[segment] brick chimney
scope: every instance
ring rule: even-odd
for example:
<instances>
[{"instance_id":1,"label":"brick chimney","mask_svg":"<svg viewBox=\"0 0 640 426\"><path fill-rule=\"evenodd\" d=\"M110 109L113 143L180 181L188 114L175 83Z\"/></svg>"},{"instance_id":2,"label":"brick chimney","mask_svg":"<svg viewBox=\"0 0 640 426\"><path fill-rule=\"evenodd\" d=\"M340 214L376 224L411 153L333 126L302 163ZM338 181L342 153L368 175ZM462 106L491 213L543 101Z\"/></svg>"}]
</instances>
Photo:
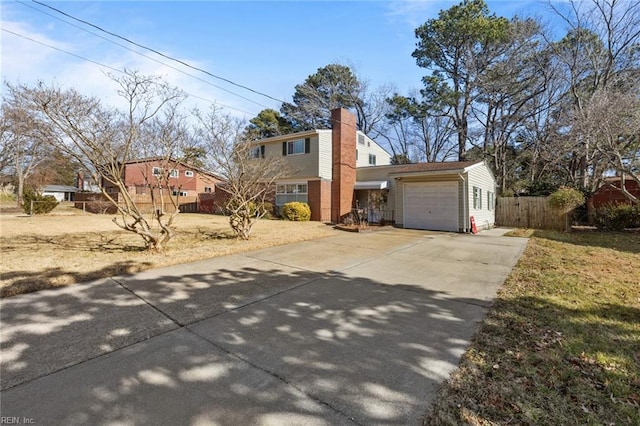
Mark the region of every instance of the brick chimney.
<instances>
[{"instance_id":1,"label":"brick chimney","mask_svg":"<svg viewBox=\"0 0 640 426\"><path fill-rule=\"evenodd\" d=\"M355 116L350 112L344 109L340 108L331 111L332 134L332 179L331 218L334 223L339 223L341 218L351 212L356 178L356 123Z\"/></svg>"}]
</instances>

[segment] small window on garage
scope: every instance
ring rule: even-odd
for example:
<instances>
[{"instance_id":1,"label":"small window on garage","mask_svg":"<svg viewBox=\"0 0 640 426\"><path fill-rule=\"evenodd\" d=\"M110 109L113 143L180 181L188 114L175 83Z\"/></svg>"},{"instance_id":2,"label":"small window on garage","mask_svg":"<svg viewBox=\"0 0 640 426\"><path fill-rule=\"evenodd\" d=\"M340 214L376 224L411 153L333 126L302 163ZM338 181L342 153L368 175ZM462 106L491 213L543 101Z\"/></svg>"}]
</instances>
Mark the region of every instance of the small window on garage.
<instances>
[{"instance_id":1,"label":"small window on garage","mask_svg":"<svg viewBox=\"0 0 640 426\"><path fill-rule=\"evenodd\" d=\"M473 208L478 210L482 209L482 192L481 188L473 186Z\"/></svg>"},{"instance_id":2,"label":"small window on garage","mask_svg":"<svg viewBox=\"0 0 640 426\"><path fill-rule=\"evenodd\" d=\"M487 194L487 207L490 211L494 209L495 202L494 193L490 191L488 191Z\"/></svg>"}]
</instances>

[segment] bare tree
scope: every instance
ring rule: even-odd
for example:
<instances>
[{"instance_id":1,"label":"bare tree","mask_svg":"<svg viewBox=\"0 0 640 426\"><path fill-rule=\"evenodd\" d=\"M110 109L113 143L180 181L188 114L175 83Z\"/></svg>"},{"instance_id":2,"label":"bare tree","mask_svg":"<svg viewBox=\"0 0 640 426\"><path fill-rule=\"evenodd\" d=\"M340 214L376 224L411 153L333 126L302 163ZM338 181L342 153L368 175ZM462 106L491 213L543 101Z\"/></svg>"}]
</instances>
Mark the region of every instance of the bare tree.
<instances>
[{"instance_id":1,"label":"bare tree","mask_svg":"<svg viewBox=\"0 0 640 426\"><path fill-rule=\"evenodd\" d=\"M576 115L572 127L571 135L575 138L581 140L588 140L596 153L602 157L601 162L618 173L622 179L620 190L631 201L638 203L639 199L627 191L624 185L624 179L629 178L635 181L640 187L640 137L639 133L640 125L640 100L639 93L621 93L608 90L598 90L593 95L583 106L581 113Z\"/></svg>"},{"instance_id":2,"label":"bare tree","mask_svg":"<svg viewBox=\"0 0 640 426\"><path fill-rule=\"evenodd\" d=\"M550 61L549 52L542 48L539 24L534 20L513 18L510 22L508 39L501 45L495 47L502 52L478 79L479 98L472 106L472 114L482 130L483 137L476 147L482 149L483 156L491 160L500 193L504 192L519 163L515 159L515 135L522 130L524 123L537 113L536 109L544 106L539 103L537 98L544 94L549 86L549 81L553 74L548 71Z\"/></svg>"},{"instance_id":3,"label":"bare tree","mask_svg":"<svg viewBox=\"0 0 640 426\"><path fill-rule=\"evenodd\" d=\"M213 106L207 113L195 112L199 122L198 134L208 150L208 164L211 169L216 171L224 180L223 190L229 194L225 207L229 215L230 226L237 237L245 240L250 238L254 224L267 213L263 205L275 193L275 182L287 173L286 165L280 156L265 156L259 145L248 139L245 131L246 123L222 113Z\"/></svg>"},{"instance_id":4,"label":"bare tree","mask_svg":"<svg viewBox=\"0 0 640 426\"><path fill-rule=\"evenodd\" d=\"M27 180L35 172L38 165L44 161L51 150L49 145L55 137L55 133L41 120L29 113L24 101L19 95L19 89L7 83L8 95L4 98L1 113L2 127L3 161L4 165L10 169L15 178L17 186L16 191L16 199L19 206L23 205L23 194Z\"/></svg>"},{"instance_id":5,"label":"bare tree","mask_svg":"<svg viewBox=\"0 0 640 426\"><path fill-rule=\"evenodd\" d=\"M12 147L13 133L11 130L11 123L6 116L4 106L0 111L0 173L3 175L7 174L13 161L12 158Z\"/></svg>"},{"instance_id":6,"label":"bare tree","mask_svg":"<svg viewBox=\"0 0 640 426\"><path fill-rule=\"evenodd\" d=\"M446 114L441 114L430 109L427 104L421 101L418 94L413 93L408 97L396 95L387 100L392 109L387 115L391 130L396 136L389 143L394 155L407 158L412 162L424 161L429 162L445 161L457 156L457 146L454 140L456 133L451 118Z\"/></svg>"},{"instance_id":7,"label":"bare tree","mask_svg":"<svg viewBox=\"0 0 640 426\"><path fill-rule=\"evenodd\" d=\"M46 118L61 135L58 146L91 172L95 181L110 184L101 186L102 194L116 206L119 216L112 221L119 227L142 237L148 250L163 251L167 242L175 235L172 226L178 211L178 196L172 194L169 179L175 162L173 158L183 138L183 118L178 112L178 108L185 95L155 77L143 76L136 72L127 72L120 78L112 77L118 86L118 93L126 103L125 111L104 107L99 100L85 96L72 89L64 90L54 87L47 87L41 83L35 88L20 87L20 96L30 103L31 112ZM153 207L152 212L145 212L136 203L135 194L131 193L125 182L125 169L127 162L144 153L154 153L160 165L160 173L142 173L145 184L149 189ZM170 213L164 210L165 202L172 206ZM115 192L108 191L107 187L116 188Z\"/></svg>"},{"instance_id":8,"label":"bare tree","mask_svg":"<svg viewBox=\"0 0 640 426\"><path fill-rule=\"evenodd\" d=\"M594 95L611 97L616 92L620 94L637 91L640 80L640 56L637 48L640 37L640 3L632 1L618 0L594 0L584 1L570 0L566 9L551 5L569 28L567 35L559 42L549 44L553 49L559 65L563 67L566 81L568 101L565 108L561 110L565 124L586 123L589 119L589 108L601 101L591 101ZM602 145L598 145L593 136L581 132L573 132L572 144L567 146L572 168L576 169L575 178L577 186L590 190L595 188L602 172L609 164L609 155L603 153Z\"/></svg>"}]
</instances>

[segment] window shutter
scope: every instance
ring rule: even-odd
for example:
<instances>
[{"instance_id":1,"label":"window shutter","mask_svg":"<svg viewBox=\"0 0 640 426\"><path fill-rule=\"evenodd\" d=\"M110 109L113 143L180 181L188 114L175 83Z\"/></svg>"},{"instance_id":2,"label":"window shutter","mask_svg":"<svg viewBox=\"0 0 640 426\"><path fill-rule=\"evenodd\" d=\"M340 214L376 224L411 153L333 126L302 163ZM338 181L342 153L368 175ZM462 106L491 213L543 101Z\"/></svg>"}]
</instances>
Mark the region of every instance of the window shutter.
<instances>
[{"instance_id":1,"label":"window shutter","mask_svg":"<svg viewBox=\"0 0 640 426\"><path fill-rule=\"evenodd\" d=\"M310 153L310 138L305 138L305 153Z\"/></svg>"},{"instance_id":2,"label":"window shutter","mask_svg":"<svg viewBox=\"0 0 640 426\"><path fill-rule=\"evenodd\" d=\"M287 143L286 141L282 143L282 155L285 156L287 155Z\"/></svg>"},{"instance_id":3,"label":"window shutter","mask_svg":"<svg viewBox=\"0 0 640 426\"><path fill-rule=\"evenodd\" d=\"M260 154L261 158L264 158L265 156L265 145L261 145L260 148Z\"/></svg>"}]
</instances>

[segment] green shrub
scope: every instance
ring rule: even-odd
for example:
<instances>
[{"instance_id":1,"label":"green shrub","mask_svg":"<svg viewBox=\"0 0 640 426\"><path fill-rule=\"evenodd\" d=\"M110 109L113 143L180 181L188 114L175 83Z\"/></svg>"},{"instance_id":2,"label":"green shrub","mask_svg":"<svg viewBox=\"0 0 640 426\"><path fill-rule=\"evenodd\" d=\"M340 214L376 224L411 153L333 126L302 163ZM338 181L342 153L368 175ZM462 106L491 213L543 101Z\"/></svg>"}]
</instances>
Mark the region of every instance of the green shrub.
<instances>
[{"instance_id":1,"label":"green shrub","mask_svg":"<svg viewBox=\"0 0 640 426\"><path fill-rule=\"evenodd\" d=\"M549 204L553 209L557 210L563 214L568 213L574 209L584 204L585 200L584 194L576 189L565 187L561 187L550 195L548 198Z\"/></svg>"},{"instance_id":2,"label":"green shrub","mask_svg":"<svg viewBox=\"0 0 640 426\"><path fill-rule=\"evenodd\" d=\"M45 214L51 212L60 203L52 196L45 196L31 189L26 189L23 193L23 200L24 202L23 209L26 214Z\"/></svg>"},{"instance_id":3,"label":"green shrub","mask_svg":"<svg viewBox=\"0 0 640 426\"><path fill-rule=\"evenodd\" d=\"M615 230L622 230L625 228L640 228L640 204L633 205L627 204L615 204L611 203L598 208L594 211L594 219L597 227L602 229Z\"/></svg>"},{"instance_id":4,"label":"green shrub","mask_svg":"<svg viewBox=\"0 0 640 426\"><path fill-rule=\"evenodd\" d=\"M283 218L293 221L310 221L311 211L309 205L305 203L301 202L291 202L287 203L283 206L282 213Z\"/></svg>"}]
</instances>

